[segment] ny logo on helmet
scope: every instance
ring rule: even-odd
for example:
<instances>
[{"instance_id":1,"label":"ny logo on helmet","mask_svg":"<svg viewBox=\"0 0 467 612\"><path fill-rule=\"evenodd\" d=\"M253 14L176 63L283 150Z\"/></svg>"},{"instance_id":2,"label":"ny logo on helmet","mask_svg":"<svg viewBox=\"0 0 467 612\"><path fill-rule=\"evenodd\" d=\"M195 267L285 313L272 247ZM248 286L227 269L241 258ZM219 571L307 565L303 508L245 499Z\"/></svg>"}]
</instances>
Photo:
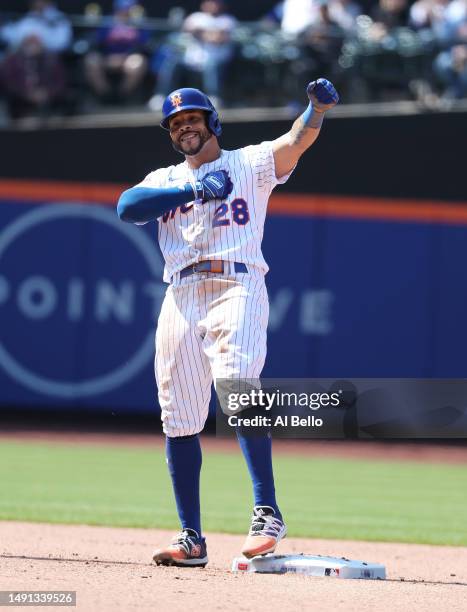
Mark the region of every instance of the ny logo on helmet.
<instances>
[{"instance_id":1,"label":"ny logo on helmet","mask_svg":"<svg viewBox=\"0 0 467 612\"><path fill-rule=\"evenodd\" d=\"M171 102L174 107L178 107L182 105L182 96L180 92L173 93L170 97Z\"/></svg>"}]
</instances>

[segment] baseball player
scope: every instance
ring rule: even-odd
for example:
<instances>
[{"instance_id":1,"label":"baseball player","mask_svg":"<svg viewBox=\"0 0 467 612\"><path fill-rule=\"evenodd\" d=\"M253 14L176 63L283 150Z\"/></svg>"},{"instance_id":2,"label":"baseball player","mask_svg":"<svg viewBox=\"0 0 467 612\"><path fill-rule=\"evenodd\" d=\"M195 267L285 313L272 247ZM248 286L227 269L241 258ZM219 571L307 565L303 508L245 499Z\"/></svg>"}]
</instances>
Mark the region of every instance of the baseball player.
<instances>
[{"instance_id":1,"label":"baseball player","mask_svg":"<svg viewBox=\"0 0 467 612\"><path fill-rule=\"evenodd\" d=\"M122 193L117 205L121 220L141 224L157 219L159 243L165 260L164 281L169 282L157 325L155 371L166 443L166 455L182 530L169 546L154 551L153 559L157 564L183 566L205 566L208 561L206 544L201 528L199 482L202 459L199 436L207 417L212 382L223 379L259 379L265 360L269 307L264 278L269 269L260 251L268 199L274 187L288 179L299 159L318 137L325 112L338 102L338 95L330 81L321 78L307 85L308 107L287 133L274 140L230 151L220 149L221 126L217 112L206 95L197 89L185 88L174 91L163 101L161 126L168 131L172 145L185 158L182 163L151 172L141 183ZM275 497L270 435L246 436L237 428L237 435L253 483L254 507L251 526L241 553L249 558L274 551L278 542L286 535L286 527Z\"/></svg>"}]
</instances>

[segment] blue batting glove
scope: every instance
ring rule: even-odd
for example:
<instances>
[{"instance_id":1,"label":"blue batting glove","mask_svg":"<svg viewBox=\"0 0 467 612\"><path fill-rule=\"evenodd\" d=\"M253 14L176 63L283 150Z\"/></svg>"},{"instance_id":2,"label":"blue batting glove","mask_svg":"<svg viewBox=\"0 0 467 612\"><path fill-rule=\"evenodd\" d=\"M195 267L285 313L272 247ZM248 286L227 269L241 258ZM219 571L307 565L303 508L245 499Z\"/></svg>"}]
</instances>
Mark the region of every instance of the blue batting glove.
<instances>
[{"instance_id":1,"label":"blue batting glove","mask_svg":"<svg viewBox=\"0 0 467 612\"><path fill-rule=\"evenodd\" d=\"M219 171L211 172L204 176L201 180L196 182L196 192L197 198L202 200L203 203L215 199L224 199L230 194L233 188L233 185L227 172L223 170Z\"/></svg>"},{"instance_id":2,"label":"blue batting glove","mask_svg":"<svg viewBox=\"0 0 467 612\"><path fill-rule=\"evenodd\" d=\"M336 105L339 101L339 96L333 84L328 80L320 77L318 80L310 82L307 87L307 95L315 111L323 113Z\"/></svg>"}]
</instances>

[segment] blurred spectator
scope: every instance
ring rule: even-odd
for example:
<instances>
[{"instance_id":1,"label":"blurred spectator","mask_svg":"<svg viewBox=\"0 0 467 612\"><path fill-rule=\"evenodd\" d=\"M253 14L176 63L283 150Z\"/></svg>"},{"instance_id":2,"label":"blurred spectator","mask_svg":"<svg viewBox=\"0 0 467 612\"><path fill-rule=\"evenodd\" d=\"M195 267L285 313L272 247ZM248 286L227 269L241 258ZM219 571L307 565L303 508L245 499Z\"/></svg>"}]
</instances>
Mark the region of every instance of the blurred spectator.
<instances>
[{"instance_id":1,"label":"blurred spectator","mask_svg":"<svg viewBox=\"0 0 467 612\"><path fill-rule=\"evenodd\" d=\"M459 23L467 18L467 0L452 0L449 5L447 12L447 19L452 23Z\"/></svg>"},{"instance_id":2,"label":"blurred spectator","mask_svg":"<svg viewBox=\"0 0 467 612\"><path fill-rule=\"evenodd\" d=\"M283 32L292 35L298 35L306 31L309 27L323 22L323 4L327 4L327 9L328 17L324 18L325 21L329 20L344 30L349 30L353 28L355 24L356 17L361 14L361 9L359 5L351 0L309 0L284 0L281 11L282 19L281 25ZM278 13L279 7L274 9Z\"/></svg>"},{"instance_id":3,"label":"blurred spectator","mask_svg":"<svg viewBox=\"0 0 467 612\"><path fill-rule=\"evenodd\" d=\"M410 8L409 19L409 25L416 30L432 30L434 34L437 32L444 22L446 10L450 0L417 0Z\"/></svg>"},{"instance_id":4,"label":"blurred spectator","mask_svg":"<svg viewBox=\"0 0 467 612\"><path fill-rule=\"evenodd\" d=\"M234 53L234 45L232 41L232 35L237 23L234 17L226 12L226 7L223 0L202 0L200 10L188 16L183 23L183 31L187 34L186 43L182 45L166 46L163 52L166 55L162 58L158 72L158 81L155 95L150 99L149 106L152 110L160 110L163 100L167 94L174 89L180 81L181 73L185 70L202 74L202 88L210 97L215 105L222 105L222 99L223 79L226 67L233 57Z\"/></svg>"},{"instance_id":5,"label":"blurred spectator","mask_svg":"<svg viewBox=\"0 0 467 612\"><path fill-rule=\"evenodd\" d=\"M362 12L360 5L350 0L329 0L329 14L332 20L341 28L346 31L354 29L356 23L356 19Z\"/></svg>"},{"instance_id":6,"label":"blurred spectator","mask_svg":"<svg viewBox=\"0 0 467 612\"><path fill-rule=\"evenodd\" d=\"M408 22L409 14L408 4L407 0L379 0L378 5L369 13L374 23L371 30L371 37L375 40L379 40L385 37L393 29L407 26Z\"/></svg>"},{"instance_id":7,"label":"blurred spectator","mask_svg":"<svg viewBox=\"0 0 467 612\"><path fill-rule=\"evenodd\" d=\"M56 53L51 52L45 47L41 37L34 33L23 36L18 48L8 53L0 65L0 76L10 116L15 119L33 115L46 115L55 110L62 100L65 90L65 73L62 61Z\"/></svg>"},{"instance_id":8,"label":"blurred spectator","mask_svg":"<svg viewBox=\"0 0 467 612\"><path fill-rule=\"evenodd\" d=\"M261 22L262 26L268 28L274 28L281 25L283 17L284 11L284 3L283 1L276 4L262 17Z\"/></svg>"},{"instance_id":9,"label":"blurred spectator","mask_svg":"<svg viewBox=\"0 0 467 612\"><path fill-rule=\"evenodd\" d=\"M326 0L316 0L315 3L316 12L312 23L302 35L301 40L305 45L305 51L309 56L313 63L308 67L308 71L325 75L333 79L344 36L344 31L331 14L331 3Z\"/></svg>"},{"instance_id":10,"label":"blurred spectator","mask_svg":"<svg viewBox=\"0 0 467 612\"><path fill-rule=\"evenodd\" d=\"M93 45L93 50L86 55L84 65L86 78L94 93L104 101L131 101L131 97L140 91L143 80L147 74L148 62L145 53L147 44L149 40L149 33L139 22L134 20L132 16L132 11L139 3L135 0L114 0L114 13L110 20L97 31Z\"/></svg>"},{"instance_id":11,"label":"blurred spectator","mask_svg":"<svg viewBox=\"0 0 467 612\"><path fill-rule=\"evenodd\" d=\"M456 38L458 35L458 28L467 22L467 0L452 0L448 4L444 13L444 25L443 38L450 43L455 42Z\"/></svg>"},{"instance_id":12,"label":"blurred spectator","mask_svg":"<svg viewBox=\"0 0 467 612\"><path fill-rule=\"evenodd\" d=\"M434 67L436 74L445 87L444 96L447 99L453 99L467 97L467 0L453 0L446 9L442 35L441 39L443 44L447 48L440 53L435 60Z\"/></svg>"},{"instance_id":13,"label":"blurred spectator","mask_svg":"<svg viewBox=\"0 0 467 612\"><path fill-rule=\"evenodd\" d=\"M284 0L283 4L282 19L281 27L283 32L287 34L296 36L302 33L316 21L316 2L313 0Z\"/></svg>"},{"instance_id":14,"label":"blurred spectator","mask_svg":"<svg viewBox=\"0 0 467 612\"><path fill-rule=\"evenodd\" d=\"M30 5L30 10L24 17L17 21L12 23L7 23L0 31L0 36L9 48L18 48L26 38L32 35L38 38L45 50L59 53L64 51L70 46L72 39L72 30L71 25L67 17L55 7L55 3L50 0L31 0Z\"/></svg>"},{"instance_id":15,"label":"blurred spectator","mask_svg":"<svg viewBox=\"0 0 467 612\"><path fill-rule=\"evenodd\" d=\"M388 30L393 28L406 26L408 22L408 5L407 0L379 0L378 5L374 7L371 12L371 16L375 22L382 24Z\"/></svg>"}]
</instances>

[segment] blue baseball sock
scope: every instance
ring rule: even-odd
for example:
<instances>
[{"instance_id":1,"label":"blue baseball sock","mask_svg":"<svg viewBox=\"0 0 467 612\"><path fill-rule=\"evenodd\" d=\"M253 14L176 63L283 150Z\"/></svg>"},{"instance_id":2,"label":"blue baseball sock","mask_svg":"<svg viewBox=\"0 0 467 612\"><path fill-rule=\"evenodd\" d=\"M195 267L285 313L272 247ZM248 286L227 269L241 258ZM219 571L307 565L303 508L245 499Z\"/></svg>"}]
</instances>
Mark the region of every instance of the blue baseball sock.
<instances>
[{"instance_id":1,"label":"blue baseball sock","mask_svg":"<svg viewBox=\"0 0 467 612\"><path fill-rule=\"evenodd\" d=\"M198 435L180 437L166 437L166 454L169 471L172 481L178 514L182 525L182 529L190 528L196 530L201 537L200 498L200 475L202 460L201 446Z\"/></svg>"},{"instance_id":2,"label":"blue baseball sock","mask_svg":"<svg viewBox=\"0 0 467 612\"><path fill-rule=\"evenodd\" d=\"M272 463L272 441L270 435L260 436L243 436L237 427L237 437L248 467L252 481L254 494L255 506L269 506L274 509L277 517L282 520L282 516L280 512L276 501Z\"/></svg>"}]
</instances>

